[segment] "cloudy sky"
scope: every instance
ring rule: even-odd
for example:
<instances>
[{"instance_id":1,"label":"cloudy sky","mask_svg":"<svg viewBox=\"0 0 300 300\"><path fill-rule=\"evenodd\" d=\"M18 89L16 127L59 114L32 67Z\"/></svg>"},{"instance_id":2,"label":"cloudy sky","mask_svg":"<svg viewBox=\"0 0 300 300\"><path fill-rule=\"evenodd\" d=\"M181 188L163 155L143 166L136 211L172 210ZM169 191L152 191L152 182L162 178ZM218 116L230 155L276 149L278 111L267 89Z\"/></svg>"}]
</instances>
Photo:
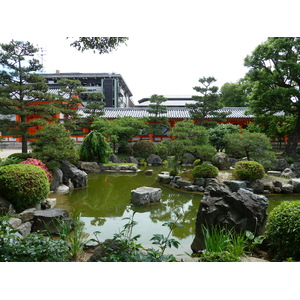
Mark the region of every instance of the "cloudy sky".
<instances>
[{"instance_id":1,"label":"cloudy sky","mask_svg":"<svg viewBox=\"0 0 300 300\"><path fill-rule=\"evenodd\" d=\"M298 17L294 9L290 9L287 4L293 4L297 1L286 0L283 8L280 1L240 1L232 0L226 1L214 0L205 2L187 0L183 3L179 1L153 1L145 3L141 7L140 2L115 0L104 5L94 6L95 1L85 1L85 5L80 7L73 3L72 8L54 0L41 14L35 14L35 19L27 19L20 25L11 26L2 34L3 38L0 42L15 39L27 40L43 48L44 71L49 73L59 70L63 72L114 72L122 75L133 95L132 99L136 104L139 99L156 94L167 95L193 95L197 94L192 88L198 84L199 77L214 76L217 80L216 84L220 87L226 82L235 82L244 76L248 69L243 66L244 58L269 36L296 35ZM109 54L101 55L90 52L81 53L69 46L70 42L66 37L85 36L100 36L128 36L129 40L127 46L123 45L117 50ZM21 3L20 16L24 16L22 9L29 9ZM10 18L6 22L13 25ZM64 10L56 9L63 6Z\"/></svg>"}]
</instances>

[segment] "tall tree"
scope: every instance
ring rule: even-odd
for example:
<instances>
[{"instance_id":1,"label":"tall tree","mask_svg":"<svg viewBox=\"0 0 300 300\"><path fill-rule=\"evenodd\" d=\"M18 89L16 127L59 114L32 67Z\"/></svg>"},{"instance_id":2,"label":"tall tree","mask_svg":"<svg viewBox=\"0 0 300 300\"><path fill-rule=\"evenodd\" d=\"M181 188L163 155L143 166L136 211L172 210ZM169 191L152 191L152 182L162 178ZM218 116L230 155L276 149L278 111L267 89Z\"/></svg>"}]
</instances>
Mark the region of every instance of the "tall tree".
<instances>
[{"instance_id":1,"label":"tall tree","mask_svg":"<svg viewBox=\"0 0 300 300\"><path fill-rule=\"evenodd\" d=\"M84 101L84 105L83 112L86 114L84 118L80 119L79 123L82 124L83 127L87 128L91 128L93 122L105 114L104 110L105 106L105 102L102 100L106 97L101 93L90 93L86 94L83 100Z\"/></svg>"},{"instance_id":2,"label":"tall tree","mask_svg":"<svg viewBox=\"0 0 300 300\"><path fill-rule=\"evenodd\" d=\"M169 136L175 137L175 140L167 141L166 140L164 144L169 148L169 153L175 156L177 160L182 159L186 153L192 154L196 159L200 159L202 162L206 160L211 159L217 151L213 146L209 144L209 135L208 131L205 127L197 125L196 126L192 120L185 120L183 121L177 122L170 132L169 131Z\"/></svg>"},{"instance_id":3,"label":"tall tree","mask_svg":"<svg viewBox=\"0 0 300 300\"><path fill-rule=\"evenodd\" d=\"M76 48L77 50L82 52L88 50L93 50L94 52L98 51L99 54L111 53L110 52L117 49L121 44L125 44L125 46L128 39L127 37L80 37L76 39L71 43L71 46Z\"/></svg>"},{"instance_id":4,"label":"tall tree","mask_svg":"<svg viewBox=\"0 0 300 300\"><path fill-rule=\"evenodd\" d=\"M167 113L167 106L162 104L168 100L163 96L161 95L154 94L149 99L150 103L148 106L147 112L151 115L148 117L148 121L150 130L152 130L153 138L155 141L155 136L159 134L162 134L162 130L168 128L169 128L168 118L163 115Z\"/></svg>"},{"instance_id":5,"label":"tall tree","mask_svg":"<svg viewBox=\"0 0 300 300\"><path fill-rule=\"evenodd\" d=\"M27 154L27 139L32 136L27 129L31 127L45 124L45 120L51 120L53 116L59 113L59 109L50 103L42 103L46 101L53 100L53 96L47 92L48 88L43 77L35 73L42 69L42 65L34 57L38 50L29 42L16 41L12 40L9 44L0 44L0 63L3 67L0 73L0 114L5 115L16 115L20 116L20 120L13 120L6 118L0 120L0 127L2 130L9 131L12 136L22 138L22 152ZM28 121L29 115L39 115L41 119L36 118ZM36 104L36 101L41 101L41 104Z\"/></svg>"},{"instance_id":6,"label":"tall tree","mask_svg":"<svg viewBox=\"0 0 300 300\"><path fill-rule=\"evenodd\" d=\"M203 126L207 126L215 124L217 120L221 120L226 117L227 113L221 112L219 111L223 106L220 100L220 97L218 93L218 86L211 85L217 80L213 77L203 77L199 79L201 85L193 87L193 89L201 94L200 96L192 96L192 98L196 102L192 104L186 104L186 108L187 107L191 109L190 114L192 118L199 120L198 124ZM208 118L208 116L211 120L210 122L204 119Z\"/></svg>"},{"instance_id":7,"label":"tall tree","mask_svg":"<svg viewBox=\"0 0 300 300\"><path fill-rule=\"evenodd\" d=\"M246 101L247 103L247 84L239 81L240 82L234 83L226 83L221 87L220 92L220 100L224 106L229 107L245 107L247 106Z\"/></svg>"},{"instance_id":8,"label":"tall tree","mask_svg":"<svg viewBox=\"0 0 300 300\"><path fill-rule=\"evenodd\" d=\"M286 156L296 156L296 150L298 141L300 137L300 66L300 38L296 37L272 37L256 47L252 54L246 57L244 63L250 69L246 76L249 81L253 83L253 88L249 104L252 113L257 116L262 116L271 117L279 113L283 113L288 117L295 117L294 129L289 133L288 142L285 151Z\"/></svg>"},{"instance_id":9,"label":"tall tree","mask_svg":"<svg viewBox=\"0 0 300 300\"><path fill-rule=\"evenodd\" d=\"M134 135L139 135L141 130L147 126L144 119L135 118L131 117L123 117L112 120L108 120L100 118L95 121L92 125L92 128L98 131L106 137L107 137L112 145L113 151L114 153L118 153L118 148L121 147L126 148L129 141Z\"/></svg>"}]
</instances>

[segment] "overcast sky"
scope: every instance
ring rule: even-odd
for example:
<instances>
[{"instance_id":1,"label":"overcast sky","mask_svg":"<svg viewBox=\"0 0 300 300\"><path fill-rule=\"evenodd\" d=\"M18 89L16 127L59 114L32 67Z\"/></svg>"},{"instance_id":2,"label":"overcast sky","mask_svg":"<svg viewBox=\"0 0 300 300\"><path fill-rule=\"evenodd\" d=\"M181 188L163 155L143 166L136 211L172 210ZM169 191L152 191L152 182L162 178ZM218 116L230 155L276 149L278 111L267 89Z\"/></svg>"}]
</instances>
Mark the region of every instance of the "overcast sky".
<instances>
[{"instance_id":1,"label":"overcast sky","mask_svg":"<svg viewBox=\"0 0 300 300\"><path fill-rule=\"evenodd\" d=\"M297 11L295 5L298 1L286 0L284 8L281 1L259 1L213 0L204 2L187 0L184 2L167 0L144 2L142 7L137 1L124 1L116 0L97 7L92 5L98 2L86 0L84 6L77 6L72 1L72 8L60 1L54 1L45 8L41 14L35 13L35 19L27 19L23 23L13 24L6 14L8 29L1 32L2 36L1 42L6 42L12 39L27 40L42 47L44 51L43 59L45 72L54 72L58 69L62 72L114 72L122 75L133 95L132 99L136 103L140 99L154 94L188 96L197 94L192 87L199 85L198 80L204 76L214 76L217 80L216 85L220 87L227 82L235 82L244 76L248 69L243 66L244 58L269 36L299 36ZM81 53L69 46L70 40L66 40L66 36L125 36L130 37L127 46L123 45L111 53L102 55L87 52ZM24 16L23 9L29 8L21 2L21 7L17 14ZM39 3L33 0L28 2ZM19 18L15 15L14 20Z\"/></svg>"}]
</instances>

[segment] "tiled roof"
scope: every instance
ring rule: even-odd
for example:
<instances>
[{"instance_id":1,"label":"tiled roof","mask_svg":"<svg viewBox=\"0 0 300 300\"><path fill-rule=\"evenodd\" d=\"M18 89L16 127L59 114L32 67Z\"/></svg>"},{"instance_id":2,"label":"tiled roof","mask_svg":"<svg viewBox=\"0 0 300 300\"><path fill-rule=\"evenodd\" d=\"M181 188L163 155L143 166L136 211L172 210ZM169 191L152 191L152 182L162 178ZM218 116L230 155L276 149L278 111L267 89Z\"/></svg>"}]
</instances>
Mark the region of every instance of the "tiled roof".
<instances>
[{"instance_id":1,"label":"tiled roof","mask_svg":"<svg viewBox=\"0 0 300 300\"><path fill-rule=\"evenodd\" d=\"M110 118L114 119L115 118L128 116L136 118L148 117L151 115L147 112L147 108L141 108L136 107L132 108L105 108L104 111L105 113L103 117L106 118ZM245 118L252 118L252 115L246 115L245 112L247 109L247 107L225 107L217 112L230 112L226 119ZM172 119L186 119L190 118L189 109L185 107L168 108L167 113L162 115ZM86 117L88 115L83 112L83 108L80 108L78 112L82 117Z\"/></svg>"}]
</instances>

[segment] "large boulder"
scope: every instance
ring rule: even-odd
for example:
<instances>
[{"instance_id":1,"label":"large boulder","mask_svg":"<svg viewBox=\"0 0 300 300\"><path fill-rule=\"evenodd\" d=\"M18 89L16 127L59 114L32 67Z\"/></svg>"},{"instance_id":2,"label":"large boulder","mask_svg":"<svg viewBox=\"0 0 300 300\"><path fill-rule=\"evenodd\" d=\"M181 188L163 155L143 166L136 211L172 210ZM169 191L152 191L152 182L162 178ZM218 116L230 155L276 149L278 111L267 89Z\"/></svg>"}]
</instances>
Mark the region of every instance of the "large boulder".
<instances>
[{"instance_id":1,"label":"large boulder","mask_svg":"<svg viewBox=\"0 0 300 300\"><path fill-rule=\"evenodd\" d=\"M58 168L56 168L53 172L52 176L52 180L50 185L50 189L51 191L55 191L63 182L63 172Z\"/></svg>"},{"instance_id":2,"label":"large boulder","mask_svg":"<svg viewBox=\"0 0 300 300\"><path fill-rule=\"evenodd\" d=\"M152 154L146 159L146 161L148 164L149 165L162 165L162 160L158 155Z\"/></svg>"},{"instance_id":3,"label":"large boulder","mask_svg":"<svg viewBox=\"0 0 300 300\"><path fill-rule=\"evenodd\" d=\"M293 192L296 193L300 193L300 178L295 178L297 179L291 179L288 183L291 185L293 185Z\"/></svg>"},{"instance_id":4,"label":"large boulder","mask_svg":"<svg viewBox=\"0 0 300 300\"><path fill-rule=\"evenodd\" d=\"M63 209L57 208L51 208L53 209L39 210L34 210L33 213L33 217L32 232L37 232L54 234L58 234L60 230L63 223L65 222L69 222L71 227L73 223L72 219L69 218L69 215L67 211Z\"/></svg>"},{"instance_id":5,"label":"large boulder","mask_svg":"<svg viewBox=\"0 0 300 300\"><path fill-rule=\"evenodd\" d=\"M83 187L87 186L88 177L86 172L83 171L79 169L74 165L70 163L67 161L63 161L61 164L60 169L62 170L63 174L63 183L66 185L68 185L70 180L75 188Z\"/></svg>"},{"instance_id":6,"label":"large boulder","mask_svg":"<svg viewBox=\"0 0 300 300\"><path fill-rule=\"evenodd\" d=\"M152 203L159 202L160 203L162 190L160 188L144 187L140 187L136 189L131 191L131 203L132 203L139 206Z\"/></svg>"},{"instance_id":7,"label":"large boulder","mask_svg":"<svg viewBox=\"0 0 300 300\"><path fill-rule=\"evenodd\" d=\"M287 159L282 158L281 159L277 159L275 162L274 170L277 171L283 172L285 169L289 167L289 163L285 160Z\"/></svg>"},{"instance_id":8,"label":"large boulder","mask_svg":"<svg viewBox=\"0 0 300 300\"><path fill-rule=\"evenodd\" d=\"M111 154L108 158L109 161L113 163L121 163L121 161L117 155L115 154Z\"/></svg>"},{"instance_id":9,"label":"large boulder","mask_svg":"<svg viewBox=\"0 0 300 300\"><path fill-rule=\"evenodd\" d=\"M233 228L238 232L248 230L252 232L257 236L262 234L265 225L267 214L266 210L268 206L268 199L264 196L255 194L248 190L241 188L235 192L232 192L223 185L219 185L206 189L197 214L196 227L196 234L191 246L192 250L195 252L205 249L205 246L202 231L202 225L210 227L217 225L224 227Z\"/></svg>"},{"instance_id":10,"label":"large boulder","mask_svg":"<svg viewBox=\"0 0 300 300\"><path fill-rule=\"evenodd\" d=\"M212 159L212 164L218 168L220 170L226 170L230 169L231 163L231 162L227 154L223 152L219 152L215 154Z\"/></svg>"},{"instance_id":11,"label":"large boulder","mask_svg":"<svg viewBox=\"0 0 300 300\"><path fill-rule=\"evenodd\" d=\"M86 172L87 173L97 173L101 172L101 169L98 163L96 162L80 162L80 169Z\"/></svg>"},{"instance_id":12,"label":"large boulder","mask_svg":"<svg viewBox=\"0 0 300 300\"><path fill-rule=\"evenodd\" d=\"M5 215L11 213L9 214L14 214L16 211L12 204L7 200L4 197L0 196L0 215Z\"/></svg>"}]
</instances>

